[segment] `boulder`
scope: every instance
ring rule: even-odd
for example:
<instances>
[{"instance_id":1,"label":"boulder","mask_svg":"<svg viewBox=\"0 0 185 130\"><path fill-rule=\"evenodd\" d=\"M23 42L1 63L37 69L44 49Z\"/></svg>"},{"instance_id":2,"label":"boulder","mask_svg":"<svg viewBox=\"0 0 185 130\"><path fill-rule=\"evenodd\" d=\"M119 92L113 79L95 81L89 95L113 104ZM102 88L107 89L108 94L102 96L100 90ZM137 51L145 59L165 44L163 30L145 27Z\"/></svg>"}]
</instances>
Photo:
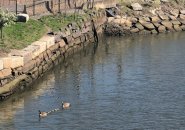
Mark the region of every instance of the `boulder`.
<instances>
[{"instance_id":1,"label":"boulder","mask_svg":"<svg viewBox=\"0 0 185 130\"><path fill-rule=\"evenodd\" d=\"M4 60L0 59L0 69L1 71L4 67L3 66L3 61Z\"/></svg>"},{"instance_id":2,"label":"boulder","mask_svg":"<svg viewBox=\"0 0 185 130\"><path fill-rule=\"evenodd\" d=\"M152 23L146 22L141 24L143 25L143 26L149 30L151 30L155 29L154 25Z\"/></svg>"},{"instance_id":3,"label":"boulder","mask_svg":"<svg viewBox=\"0 0 185 130\"><path fill-rule=\"evenodd\" d=\"M117 19L121 19L121 16L119 15L117 15L113 18Z\"/></svg>"},{"instance_id":4,"label":"boulder","mask_svg":"<svg viewBox=\"0 0 185 130\"><path fill-rule=\"evenodd\" d=\"M138 19L134 17L132 18L131 19L132 24L133 23L137 23L138 21Z\"/></svg>"},{"instance_id":5,"label":"boulder","mask_svg":"<svg viewBox=\"0 0 185 130\"><path fill-rule=\"evenodd\" d=\"M46 47L47 49L55 44L55 38L56 37L47 35L45 36L44 36L38 41L42 42L46 42Z\"/></svg>"},{"instance_id":6,"label":"boulder","mask_svg":"<svg viewBox=\"0 0 185 130\"><path fill-rule=\"evenodd\" d=\"M174 20L170 21L173 25L180 25L181 23L177 20Z\"/></svg>"},{"instance_id":7,"label":"boulder","mask_svg":"<svg viewBox=\"0 0 185 130\"><path fill-rule=\"evenodd\" d=\"M31 44L34 46L39 46L39 51L38 49L39 54L44 53L42 52L46 51L47 47L47 45L45 41L35 41L35 42Z\"/></svg>"},{"instance_id":8,"label":"boulder","mask_svg":"<svg viewBox=\"0 0 185 130\"><path fill-rule=\"evenodd\" d=\"M11 60L12 62L11 67L12 69L23 66L24 64L24 58L20 56L11 56Z\"/></svg>"},{"instance_id":9,"label":"boulder","mask_svg":"<svg viewBox=\"0 0 185 130\"><path fill-rule=\"evenodd\" d=\"M180 17L179 15L180 19L185 20L185 15L181 14L180 13Z\"/></svg>"},{"instance_id":10,"label":"boulder","mask_svg":"<svg viewBox=\"0 0 185 130\"><path fill-rule=\"evenodd\" d=\"M181 22L181 24L185 25L185 20L179 19L179 22Z\"/></svg>"},{"instance_id":11,"label":"boulder","mask_svg":"<svg viewBox=\"0 0 185 130\"><path fill-rule=\"evenodd\" d=\"M159 13L158 15L161 20L169 20L169 17L167 15Z\"/></svg>"},{"instance_id":12,"label":"boulder","mask_svg":"<svg viewBox=\"0 0 185 130\"><path fill-rule=\"evenodd\" d=\"M173 9L175 10L171 10L170 13L172 15L176 18L179 16L179 10L177 9Z\"/></svg>"},{"instance_id":13,"label":"boulder","mask_svg":"<svg viewBox=\"0 0 185 130\"><path fill-rule=\"evenodd\" d=\"M126 26L128 27L132 27L132 22L130 20L126 20L125 23Z\"/></svg>"},{"instance_id":14,"label":"boulder","mask_svg":"<svg viewBox=\"0 0 185 130\"><path fill-rule=\"evenodd\" d=\"M152 32L152 34L157 34L158 32L154 29L150 32Z\"/></svg>"},{"instance_id":15,"label":"boulder","mask_svg":"<svg viewBox=\"0 0 185 130\"><path fill-rule=\"evenodd\" d=\"M155 27L159 28L158 27L162 24L157 23L153 23Z\"/></svg>"},{"instance_id":16,"label":"boulder","mask_svg":"<svg viewBox=\"0 0 185 130\"><path fill-rule=\"evenodd\" d=\"M169 15L169 19L172 20L176 20L177 18L175 16Z\"/></svg>"},{"instance_id":17,"label":"boulder","mask_svg":"<svg viewBox=\"0 0 185 130\"><path fill-rule=\"evenodd\" d=\"M173 29L173 25L172 24L170 21L162 21L161 24L167 28L169 30Z\"/></svg>"},{"instance_id":18,"label":"boulder","mask_svg":"<svg viewBox=\"0 0 185 130\"><path fill-rule=\"evenodd\" d=\"M62 39L59 43L59 47L61 48L65 46L66 44L64 40Z\"/></svg>"},{"instance_id":19,"label":"boulder","mask_svg":"<svg viewBox=\"0 0 185 130\"><path fill-rule=\"evenodd\" d=\"M27 14L18 14L17 17L17 21L20 22L25 22L29 21L29 15Z\"/></svg>"},{"instance_id":20,"label":"boulder","mask_svg":"<svg viewBox=\"0 0 185 130\"><path fill-rule=\"evenodd\" d=\"M180 10L180 13L185 15L185 10Z\"/></svg>"},{"instance_id":21,"label":"boulder","mask_svg":"<svg viewBox=\"0 0 185 130\"><path fill-rule=\"evenodd\" d=\"M146 23L148 22L143 19L144 18L139 18L139 23L143 24Z\"/></svg>"},{"instance_id":22,"label":"boulder","mask_svg":"<svg viewBox=\"0 0 185 130\"><path fill-rule=\"evenodd\" d=\"M150 22L151 21L149 17L145 17L143 18L146 22Z\"/></svg>"},{"instance_id":23,"label":"boulder","mask_svg":"<svg viewBox=\"0 0 185 130\"><path fill-rule=\"evenodd\" d=\"M108 23L113 21L114 19L114 17L108 17Z\"/></svg>"},{"instance_id":24,"label":"boulder","mask_svg":"<svg viewBox=\"0 0 185 130\"><path fill-rule=\"evenodd\" d=\"M140 23L136 23L135 25L139 30L143 30L144 28Z\"/></svg>"},{"instance_id":25,"label":"boulder","mask_svg":"<svg viewBox=\"0 0 185 130\"><path fill-rule=\"evenodd\" d=\"M125 24L126 20L125 18L121 18L120 21L121 26L122 25Z\"/></svg>"},{"instance_id":26,"label":"boulder","mask_svg":"<svg viewBox=\"0 0 185 130\"><path fill-rule=\"evenodd\" d=\"M139 31L139 29L137 28L133 28L129 31L132 33L138 33Z\"/></svg>"},{"instance_id":27,"label":"boulder","mask_svg":"<svg viewBox=\"0 0 185 130\"><path fill-rule=\"evenodd\" d=\"M174 25L175 32L176 31L182 31L182 28L178 25Z\"/></svg>"},{"instance_id":28,"label":"boulder","mask_svg":"<svg viewBox=\"0 0 185 130\"><path fill-rule=\"evenodd\" d=\"M30 45L28 46L22 50L28 52L32 55L32 59L37 58L35 57L39 56L40 52L41 54L41 49L39 45Z\"/></svg>"},{"instance_id":29,"label":"boulder","mask_svg":"<svg viewBox=\"0 0 185 130\"><path fill-rule=\"evenodd\" d=\"M168 3L170 1L168 0L159 0L164 3Z\"/></svg>"},{"instance_id":30,"label":"boulder","mask_svg":"<svg viewBox=\"0 0 185 130\"><path fill-rule=\"evenodd\" d=\"M142 11L143 7L138 3L132 3L131 6L134 11Z\"/></svg>"},{"instance_id":31,"label":"boulder","mask_svg":"<svg viewBox=\"0 0 185 130\"><path fill-rule=\"evenodd\" d=\"M152 16L154 17L150 17L152 22L154 23L157 22L161 22L160 18L157 16Z\"/></svg>"},{"instance_id":32,"label":"boulder","mask_svg":"<svg viewBox=\"0 0 185 130\"><path fill-rule=\"evenodd\" d=\"M10 69L6 69L0 70L0 79L3 79L11 75L11 69L9 68Z\"/></svg>"},{"instance_id":33,"label":"boulder","mask_svg":"<svg viewBox=\"0 0 185 130\"><path fill-rule=\"evenodd\" d=\"M3 68L6 69L11 68L11 66L12 62L11 57L2 57L4 58L0 59L0 62L2 59L3 63Z\"/></svg>"},{"instance_id":34,"label":"boulder","mask_svg":"<svg viewBox=\"0 0 185 130\"><path fill-rule=\"evenodd\" d=\"M115 19L114 18L113 23L118 24L120 24L121 20L122 19Z\"/></svg>"},{"instance_id":35,"label":"boulder","mask_svg":"<svg viewBox=\"0 0 185 130\"><path fill-rule=\"evenodd\" d=\"M158 32L161 33L166 32L166 27L162 25L161 24L158 28Z\"/></svg>"},{"instance_id":36,"label":"boulder","mask_svg":"<svg viewBox=\"0 0 185 130\"><path fill-rule=\"evenodd\" d=\"M181 25L180 27L184 32L185 30L185 25Z\"/></svg>"}]
</instances>

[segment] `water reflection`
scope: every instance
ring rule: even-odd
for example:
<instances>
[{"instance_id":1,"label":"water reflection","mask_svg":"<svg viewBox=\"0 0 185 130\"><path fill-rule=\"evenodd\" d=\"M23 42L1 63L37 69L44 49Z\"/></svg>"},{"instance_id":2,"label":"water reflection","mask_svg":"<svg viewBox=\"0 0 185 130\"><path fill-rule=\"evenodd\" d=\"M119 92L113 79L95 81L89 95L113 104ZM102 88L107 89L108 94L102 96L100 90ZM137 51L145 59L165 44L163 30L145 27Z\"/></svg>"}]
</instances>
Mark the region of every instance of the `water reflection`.
<instances>
[{"instance_id":1,"label":"water reflection","mask_svg":"<svg viewBox=\"0 0 185 130\"><path fill-rule=\"evenodd\" d=\"M185 112L184 89L185 79L185 56L184 31L182 33L140 36L126 37L102 37L98 46L92 44L66 61L66 66L61 64L57 66L36 83L32 87L29 91L10 98L9 100L0 104L0 129L6 129L29 130L36 129L40 130L63 129L72 130L103 129L110 130L115 129L119 130L126 129L185 129ZM65 111L61 110L38 122L38 110L46 111L60 107L62 101L66 101L72 104L71 109Z\"/></svg>"}]
</instances>

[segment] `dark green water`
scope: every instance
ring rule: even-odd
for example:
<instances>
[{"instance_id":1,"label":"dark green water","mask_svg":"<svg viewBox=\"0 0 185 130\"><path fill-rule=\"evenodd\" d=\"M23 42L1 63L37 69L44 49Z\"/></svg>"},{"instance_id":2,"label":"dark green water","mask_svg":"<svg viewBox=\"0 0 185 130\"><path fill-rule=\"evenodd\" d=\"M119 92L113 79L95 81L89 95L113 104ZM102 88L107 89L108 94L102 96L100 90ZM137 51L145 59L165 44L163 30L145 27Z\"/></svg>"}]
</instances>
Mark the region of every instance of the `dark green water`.
<instances>
[{"instance_id":1,"label":"dark green water","mask_svg":"<svg viewBox=\"0 0 185 130\"><path fill-rule=\"evenodd\" d=\"M62 64L57 66L45 76L32 86L33 88L28 91L10 98L7 101L0 103L0 130L142 130L146 129L167 130L185 130L185 32L181 33L174 33L154 35L127 37L102 37L98 47L95 51L92 46L85 49L68 60L65 68ZM72 105L70 109L66 110L62 110L52 113L45 118L39 120L38 115L38 110L47 111L60 107L62 100L70 102Z\"/></svg>"}]
</instances>

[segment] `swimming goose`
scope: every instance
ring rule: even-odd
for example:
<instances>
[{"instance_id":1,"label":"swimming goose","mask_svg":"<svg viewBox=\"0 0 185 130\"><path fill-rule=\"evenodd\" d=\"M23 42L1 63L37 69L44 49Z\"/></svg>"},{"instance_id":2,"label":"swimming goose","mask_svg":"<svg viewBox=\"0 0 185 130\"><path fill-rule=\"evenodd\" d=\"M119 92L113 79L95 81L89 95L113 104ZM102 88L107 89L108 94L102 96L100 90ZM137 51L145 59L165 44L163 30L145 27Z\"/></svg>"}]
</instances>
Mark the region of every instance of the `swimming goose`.
<instances>
[{"instance_id":1,"label":"swimming goose","mask_svg":"<svg viewBox=\"0 0 185 130\"><path fill-rule=\"evenodd\" d=\"M41 112L39 109L39 117L45 117L49 114L53 112L59 111L61 109L58 108L56 109L54 109L48 112Z\"/></svg>"},{"instance_id":2,"label":"swimming goose","mask_svg":"<svg viewBox=\"0 0 185 130\"><path fill-rule=\"evenodd\" d=\"M65 109L69 108L71 105L71 104L67 102L63 102L62 100L62 108Z\"/></svg>"},{"instance_id":3,"label":"swimming goose","mask_svg":"<svg viewBox=\"0 0 185 130\"><path fill-rule=\"evenodd\" d=\"M49 114L46 112L41 112L39 109L39 117L45 117Z\"/></svg>"}]
</instances>

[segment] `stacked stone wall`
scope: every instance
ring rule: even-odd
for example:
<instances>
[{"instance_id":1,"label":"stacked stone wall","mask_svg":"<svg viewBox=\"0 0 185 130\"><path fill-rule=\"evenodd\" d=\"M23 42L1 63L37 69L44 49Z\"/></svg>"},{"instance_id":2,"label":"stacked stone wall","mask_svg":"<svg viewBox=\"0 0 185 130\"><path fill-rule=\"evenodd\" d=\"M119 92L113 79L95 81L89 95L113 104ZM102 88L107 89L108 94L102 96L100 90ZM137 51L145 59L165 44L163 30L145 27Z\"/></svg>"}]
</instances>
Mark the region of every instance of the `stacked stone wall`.
<instances>
[{"instance_id":1,"label":"stacked stone wall","mask_svg":"<svg viewBox=\"0 0 185 130\"><path fill-rule=\"evenodd\" d=\"M90 43L94 42L94 33L92 27L91 19L81 23L83 24L79 27L74 23L69 24L64 30L60 32L54 33L54 35L48 35L43 37L39 40L33 43L27 47L21 50L12 50L8 57L0 58L0 98L3 99L8 96L15 92L24 88L31 85L34 81L44 75L45 72L50 69L57 64L62 62L70 56L74 54ZM106 17L104 12L100 12L94 15L93 20L95 22L96 28L98 32L102 32L102 27L106 21Z\"/></svg>"}]
</instances>

